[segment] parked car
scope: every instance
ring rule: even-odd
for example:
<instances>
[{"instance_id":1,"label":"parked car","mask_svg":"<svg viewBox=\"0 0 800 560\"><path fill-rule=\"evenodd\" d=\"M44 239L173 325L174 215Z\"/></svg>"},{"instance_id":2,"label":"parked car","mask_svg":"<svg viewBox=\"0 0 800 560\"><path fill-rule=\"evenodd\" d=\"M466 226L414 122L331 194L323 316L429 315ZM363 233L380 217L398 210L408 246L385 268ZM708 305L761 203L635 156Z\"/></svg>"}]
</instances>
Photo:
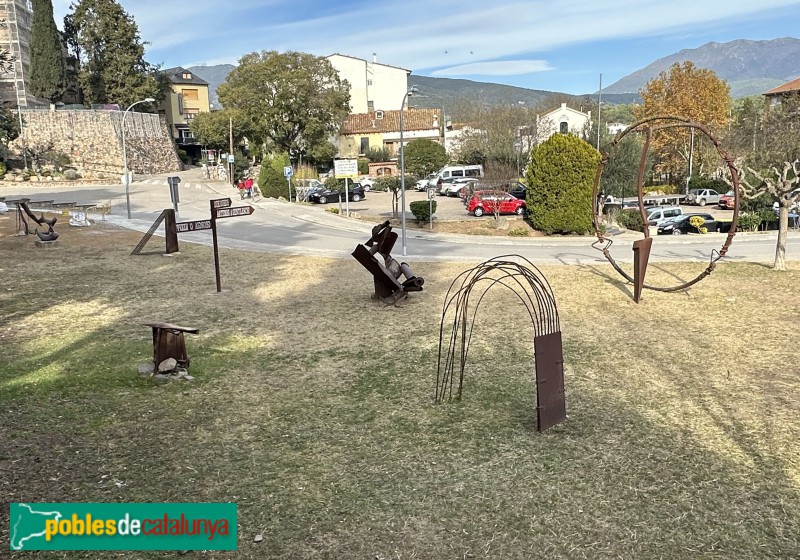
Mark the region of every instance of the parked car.
<instances>
[{"instance_id":1,"label":"parked car","mask_svg":"<svg viewBox=\"0 0 800 560\"><path fill-rule=\"evenodd\" d=\"M422 191L426 190L429 186L429 181L435 178L437 174L429 174L426 178L418 180L415 184L415 190Z\"/></svg>"},{"instance_id":2,"label":"parked car","mask_svg":"<svg viewBox=\"0 0 800 560\"><path fill-rule=\"evenodd\" d=\"M510 188L509 193L516 198L523 200L526 200L527 196L527 186L520 182L518 182Z\"/></svg>"},{"instance_id":3,"label":"parked car","mask_svg":"<svg viewBox=\"0 0 800 560\"><path fill-rule=\"evenodd\" d=\"M717 222L715 218L709 214L699 213L687 213L670 220L664 222L658 226L657 233L659 235L669 234L676 235L691 233L699 233L698 229L691 225L690 221L692 217L700 216L704 221L701 227L705 227L709 231L717 231Z\"/></svg>"},{"instance_id":4,"label":"parked car","mask_svg":"<svg viewBox=\"0 0 800 560\"><path fill-rule=\"evenodd\" d=\"M720 197L717 204L720 209L734 209L735 200L734 191L730 190L725 194Z\"/></svg>"},{"instance_id":5,"label":"parked car","mask_svg":"<svg viewBox=\"0 0 800 560\"><path fill-rule=\"evenodd\" d=\"M525 213L526 209L526 202L506 193L499 193L496 191L476 191L468 202L467 211L478 218L486 213L493 213L498 206L500 214L514 214L521 215Z\"/></svg>"},{"instance_id":6,"label":"parked car","mask_svg":"<svg viewBox=\"0 0 800 560\"><path fill-rule=\"evenodd\" d=\"M470 184L474 184L478 182L478 180L473 178L455 178L452 182L448 183L445 192L446 196L450 196L455 197L462 196L462 192L465 192L465 188L469 188Z\"/></svg>"},{"instance_id":7,"label":"parked car","mask_svg":"<svg viewBox=\"0 0 800 560\"><path fill-rule=\"evenodd\" d=\"M363 187L365 192L369 192L374 186L375 183L373 179L367 176L364 176L359 179L358 183Z\"/></svg>"},{"instance_id":8,"label":"parked car","mask_svg":"<svg viewBox=\"0 0 800 560\"><path fill-rule=\"evenodd\" d=\"M316 191L309 195L309 201L314 203L325 204L329 202L337 202L345 199L345 192L343 187L342 190L324 189ZM353 202L358 202L365 199L365 192L363 187L358 183L353 183L348 188L349 200Z\"/></svg>"},{"instance_id":9,"label":"parked car","mask_svg":"<svg viewBox=\"0 0 800 560\"><path fill-rule=\"evenodd\" d=\"M687 204L696 204L700 206L704 206L707 204L718 204L721 195L716 191L712 189L691 189L686 199Z\"/></svg>"},{"instance_id":10,"label":"parked car","mask_svg":"<svg viewBox=\"0 0 800 560\"><path fill-rule=\"evenodd\" d=\"M657 226L664 222L677 217L683 214L683 210L677 206L658 206L646 208L648 226Z\"/></svg>"}]
</instances>

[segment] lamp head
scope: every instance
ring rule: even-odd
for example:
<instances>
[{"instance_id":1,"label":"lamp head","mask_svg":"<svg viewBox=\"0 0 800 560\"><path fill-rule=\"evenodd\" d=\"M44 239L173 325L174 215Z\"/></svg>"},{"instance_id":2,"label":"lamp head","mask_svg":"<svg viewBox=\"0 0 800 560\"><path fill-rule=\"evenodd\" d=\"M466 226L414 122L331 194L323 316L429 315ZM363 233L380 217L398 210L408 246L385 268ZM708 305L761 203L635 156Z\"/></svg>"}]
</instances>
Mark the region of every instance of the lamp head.
<instances>
[{"instance_id":1,"label":"lamp head","mask_svg":"<svg viewBox=\"0 0 800 560\"><path fill-rule=\"evenodd\" d=\"M149 97L143 100L146 102L154 102L155 100L156 99L152 98Z\"/></svg>"}]
</instances>

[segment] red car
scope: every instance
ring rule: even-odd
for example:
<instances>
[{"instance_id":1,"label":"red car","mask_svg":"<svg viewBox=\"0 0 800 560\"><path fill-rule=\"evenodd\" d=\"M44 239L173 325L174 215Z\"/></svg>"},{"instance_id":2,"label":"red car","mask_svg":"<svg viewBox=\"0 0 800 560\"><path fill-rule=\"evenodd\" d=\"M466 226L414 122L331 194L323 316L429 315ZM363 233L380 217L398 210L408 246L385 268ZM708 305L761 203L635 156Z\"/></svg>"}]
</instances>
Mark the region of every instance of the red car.
<instances>
[{"instance_id":1,"label":"red car","mask_svg":"<svg viewBox=\"0 0 800 560\"><path fill-rule=\"evenodd\" d=\"M721 196L718 202L718 207L721 209L733 209L735 203L734 196L734 192L731 190L726 193L725 195Z\"/></svg>"},{"instance_id":2,"label":"red car","mask_svg":"<svg viewBox=\"0 0 800 560\"><path fill-rule=\"evenodd\" d=\"M507 193L494 191L476 191L468 203L467 211L478 218L486 213L494 213L499 204L499 214L512 214L523 215L526 210L526 201L518 199Z\"/></svg>"}]
</instances>

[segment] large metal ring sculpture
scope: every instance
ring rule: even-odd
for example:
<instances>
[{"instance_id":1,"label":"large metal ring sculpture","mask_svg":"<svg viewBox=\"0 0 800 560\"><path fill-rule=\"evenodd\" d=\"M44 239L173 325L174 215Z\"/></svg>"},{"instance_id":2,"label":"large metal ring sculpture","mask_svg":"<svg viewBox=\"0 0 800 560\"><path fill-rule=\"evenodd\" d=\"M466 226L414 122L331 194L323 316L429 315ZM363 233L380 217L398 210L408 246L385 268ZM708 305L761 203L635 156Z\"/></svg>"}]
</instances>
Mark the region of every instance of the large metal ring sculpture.
<instances>
[{"instance_id":1,"label":"large metal ring sculpture","mask_svg":"<svg viewBox=\"0 0 800 560\"><path fill-rule=\"evenodd\" d=\"M593 194L593 222L597 239L591 246L601 252L619 274L638 288L637 292L644 288L664 292L674 292L684 290L692 286L710 274L715 269L717 261L726 254L731 244L737 228L740 204L739 179L732 156L722 148L719 139L704 125L684 117L668 115L663 115L642 119L618 134L613 141L603 148L594 181ZM649 234L643 198L643 186L647 154L655 131L680 127L697 130L708 138L729 170L734 192L734 212L730 230L720 250L712 252L708 266L696 277L679 285L667 287L655 286L643 283L644 269L635 268L635 276L641 275L641 284L637 286L636 277L633 278L619 266L610 254L610 248L613 242L602 233L599 221L599 202L598 198L600 177L609 158L609 151L617 146L626 135L635 132L645 134L637 180L637 192L639 208L644 226L644 239L648 241L647 253L649 254ZM644 268L648 256L644 255ZM634 299L638 302L638 294ZM636 243L634 249L636 254Z\"/></svg>"}]
</instances>

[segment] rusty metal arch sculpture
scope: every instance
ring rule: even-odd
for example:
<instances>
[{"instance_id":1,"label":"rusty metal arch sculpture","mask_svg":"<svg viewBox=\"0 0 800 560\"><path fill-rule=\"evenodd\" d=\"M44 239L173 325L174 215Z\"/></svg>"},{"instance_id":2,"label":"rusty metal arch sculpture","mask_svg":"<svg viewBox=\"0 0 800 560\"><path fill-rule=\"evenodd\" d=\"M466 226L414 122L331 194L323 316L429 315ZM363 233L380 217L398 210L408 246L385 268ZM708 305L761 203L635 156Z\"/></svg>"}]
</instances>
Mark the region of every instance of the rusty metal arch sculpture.
<instances>
[{"instance_id":1,"label":"rusty metal arch sculpture","mask_svg":"<svg viewBox=\"0 0 800 560\"><path fill-rule=\"evenodd\" d=\"M563 370L563 353L559 317L553 292L547 280L531 262L518 255L503 255L488 260L475 267L460 274L451 284L445 297L440 325L435 402L442 403L446 398L453 399L454 372L456 365L456 350L459 350L459 381L456 399L460 399L462 394L465 368L476 315L486 293L496 284L510 289L525 306L533 327L536 368L538 430L542 431L566 419ZM447 352L443 355L445 321L452 308L453 322ZM486 285L475 301L473 293L480 284ZM473 300L475 308L469 308ZM511 261L511 257L522 262Z\"/></svg>"},{"instance_id":2,"label":"rusty metal arch sculpture","mask_svg":"<svg viewBox=\"0 0 800 560\"><path fill-rule=\"evenodd\" d=\"M634 284L634 298L637 303L642 288L665 292L674 292L687 289L712 273L718 260L725 256L735 235L739 216L740 200L739 178L732 156L722 148L720 140L704 125L684 117L669 115L662 115L642 119L618 134L612 142L605 146L601 152L601 159L596 172L593 188L593 223L597 240L591 246L601 252L617 272L630 283ZM708 266L694 278L679 285L667 287L655 286L643 283L651 239L647 227L643 228L644 239L634 243L634 274L633 278L618 265L609 252L614 241L605 237L601 230L598 216L599 212L599 202L598 198L600 177L609 159L609 151L617 146L625 136L633 132L646 133L637 179L637 197L643 224L647 224L646 214L643 199L643 188L646 158L655 131L682 127L699 131L709 139L731 174L734 194L734 212L730 230L721 248L712 252ZM639 262L639 248L646 250L642 257L643 263Z\"/></svg>"}]
</instances>

